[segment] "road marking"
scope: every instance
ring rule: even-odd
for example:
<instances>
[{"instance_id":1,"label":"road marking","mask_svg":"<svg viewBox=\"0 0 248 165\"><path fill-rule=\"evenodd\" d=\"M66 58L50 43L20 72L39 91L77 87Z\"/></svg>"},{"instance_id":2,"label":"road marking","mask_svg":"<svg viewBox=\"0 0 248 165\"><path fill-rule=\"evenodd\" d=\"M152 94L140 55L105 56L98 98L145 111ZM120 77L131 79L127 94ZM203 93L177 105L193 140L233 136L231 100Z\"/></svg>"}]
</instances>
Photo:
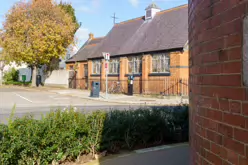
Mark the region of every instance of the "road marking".
<instances>
[{"instance_id":1,"label":"road marking","mask_svg":"<svg viewBox=\"0 0 248 165\"><path fill-rule=\"evenodd\" d=\"M18 96L23 99L31 103L34 103L32 101L22 96L17 93L14 94L17 96Z\"/></svg>"}]
</instances>

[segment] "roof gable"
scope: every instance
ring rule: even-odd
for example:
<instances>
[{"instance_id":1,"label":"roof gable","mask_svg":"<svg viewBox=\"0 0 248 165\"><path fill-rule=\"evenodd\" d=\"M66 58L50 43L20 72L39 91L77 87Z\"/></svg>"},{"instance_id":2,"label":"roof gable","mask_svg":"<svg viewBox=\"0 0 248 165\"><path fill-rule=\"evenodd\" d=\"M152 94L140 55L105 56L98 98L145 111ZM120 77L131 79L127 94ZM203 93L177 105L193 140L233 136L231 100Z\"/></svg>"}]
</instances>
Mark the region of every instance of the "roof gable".
<instances>
[{"instance_id":1,"label":"roof gable","mask_svg":"<svg viewBox=\"0 0 248 165\"><path fill-rule=\"evenodd\" d=\"M188 5L184 5L178 7L158 12L154 18L149 20L145 20L144 16L116 24L107 35L103 38L97 38L87 42L78 52L73 59L77 61L82 61L86 60L90 58L102 58L102 52L109 52L113 56L132 54L150 52L157 51L174 49L183 48L188 39Z\"/></svg>"},{"instance_id":2,"label":"roof gable","mask_svg":"<svg viewBox=\"0 0 248 165\"><path fill-rule=\"evenodd\" d=\"M184 5L176 8L163 11L157 13L153 19L147 21L142 17L121 23L115 25L112 29L104 39L92 57L97 57L101 56L101 52L107 52L111 53L111 56L120 55L139 53L154 51L173 49L179 48L183 48L188 39L188 6Z\"/></svg>"},{"instance_id":3,"label":"roof gable","mask_svg":"<svg viewBox=\"0 0 248 165\"><path fill-rule=\"evenodd\" d=\"M68 63L79 61L86 61L90 56L97 48L103 39L103 37L98 37L100 38L96 38L86 41L86 42L79 50L75 55L65 62Z\"/></svg>"}]
</instances>

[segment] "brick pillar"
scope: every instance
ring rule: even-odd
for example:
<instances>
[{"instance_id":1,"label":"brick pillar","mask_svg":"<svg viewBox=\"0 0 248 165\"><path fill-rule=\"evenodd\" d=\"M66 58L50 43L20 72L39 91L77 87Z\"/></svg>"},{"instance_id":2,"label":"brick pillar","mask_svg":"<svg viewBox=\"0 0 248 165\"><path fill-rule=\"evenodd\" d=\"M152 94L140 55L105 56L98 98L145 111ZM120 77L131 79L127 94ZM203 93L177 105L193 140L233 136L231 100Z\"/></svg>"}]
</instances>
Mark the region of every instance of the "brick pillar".
<instances>
[{"instance_id":1,"label":"brick pillar","mask_svg":"<svg viewBox=\"0 0 248 165\"><path fill-rule=\"evenodd\" d=\"M184 79L188 79L189 75L189 67L188 69L189 65L189 59L188 61L189 57L189 53L190 52L186 51L180 54L180 67L181 65L180 71L180 75L179 77Z\"/></svg>"},{"instance_id":2,"label":"brick pillar","mask_svg":"<svg viewBox=\"0 0 248 165\"><path fill-rule=\"evenodd\" d=\"M101 68L101 75L100 79L101 83L101 91L106 91L106 74L105 65L105 61L103 58L101 62L102 63Z\"/></svg>"},{"instance_id":3,"label":"brick pillar","mask_svg":"<svg viewBox=\"0 0 248 165\"><path fill-rule=\"evenodd\" d=\"M142 93L144 93L144 94L148 92L148 85L149 83L148 78L149 74L151 71L151 67L149 61L150 59L151 61L151 55L144 55L142 59Z\"/></svg>"},{"instance_id":4,"label":"brick pillar","mask_svg":"<svg viewBox=\"0 0 248 165\"><path fill-rule=\"evenodd\" d=\"M77 73L77 79L81 79L83 74L82 75L83 71L82 73L83 69L82 63L78 63L77 66L78 64Z\"/></svg>"},{"instance_id":5,"label":"brick pillar","mask_svg":"<svg viewBox=\"0 0 248 165\"><path fill-rule=\"evenodd\" d=\"M121 83L122 87L125 93L126 91L126 94L128 90L127 90L128 88L127 79L125 75L129 72L127 71L128 67L128 61L127 57L121 57L120 60L120 65L119 76L119 80Z\"/></svg>"},{"instance_id":6,"label":"brick pillar","mask_svg":"<svg viewBox=\"0 0 248 165\"><path fill-rule=\"evenodd\" d=\"M91 89L91 81L92 67L92 60L89 60L88 63L88 88Z\"/></svg>"},{"instance_id":7,"label":"brick pillar","mask_svg":"<svg viewBox=\"0 0 248 165\"><path fill-rule=\"evenodd\" d=\"M125 57L121 57L120 60L120 65L119 78L120 82L121 81L125 80L125 76L127 73L126 68L128 67L127 64L127 58Z\"/></svg>"},{"instance_id":8,"label":"brick pillar","mask_svg":"<svg viewBox=\"0 0 248 165\"><path fill-rule=\"evenodd\" d=\"M77 75L77 81L76 79L77 88L82 88L84 85L83 80L84 66L83 64L85 63L78 63L77 66L78 64Z\"/></svg>"},{"instance_id":9,"label":"brick pillar","mask_svg":"<svg viewBox=\"0 0 248 165\"><path fill-rule=\"evenodd\" d=\"M248 92L247 87L243 85L243 77L242 72L246 72L242 68L243 56L248 55L242 52L243 43L247 38L243 37L243 32L247 31L248 29L243 30L244 18L247 12L248 0L189 0L189 22L190 76L190 135L191 157L191 164L196 165L206 164L221 165L227 165L231 164L238 165L248 165Z\"/></svg>"},{"instance_id":10,"label":"brick pillar","mask_svg":"<svg viewBox=\"0 0 248 165\"><path fill-rule=\"evenodd\" d=\"M171 77L174 78L179 78L180 76L180 69L176 67L179 66L180 66L180 52L173 52L171 53L170 54L170 63L171 69L170 67Z\"/></svg>"}]
</instances>

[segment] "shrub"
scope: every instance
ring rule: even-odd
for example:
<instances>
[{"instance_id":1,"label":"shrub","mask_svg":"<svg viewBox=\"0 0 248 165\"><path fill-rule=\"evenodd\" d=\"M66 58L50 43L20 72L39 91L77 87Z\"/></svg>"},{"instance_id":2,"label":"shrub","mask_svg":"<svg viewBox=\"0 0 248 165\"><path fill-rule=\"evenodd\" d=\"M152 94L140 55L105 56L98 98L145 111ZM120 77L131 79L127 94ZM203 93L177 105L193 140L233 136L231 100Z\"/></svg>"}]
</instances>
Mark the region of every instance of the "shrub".
<instances>
[{"instance_id":1,"label":"shrub","mask_svg":"<svg viewBox=\"0 0 248 165\"><path fill-rule=\"evenodd\" d=\"M20 82L12 81L8 81L3 83L6 85L10 85L23 86L30 86L31 84L31 82Z\"/></svg>"},{"instance_id":2,"label":"shrub","mask_svg":"<svg viewBox=\"0 0 248 165\"><path fill-rule=\"evenodd\" d=\"M49 164L54 161L58 162L62 162L66 160L75 160L79 155L92 153L92 157L96 152L107 151L115 153L122 149L128 149L141 148L154 145L169 143L188 141L188 106L181 106L176 107L156 108L120 111L114 110L109 112L99 111L87 114L76 112L72 109L63 111L59 110L51 112L40 120L36 120L29 116L10 122L8 126L0 125L0 164Z\"/></svg>"},{"instance_id":3,"label":"shrub","mask_svg":"<svg viewBox=\"0 0 248 165\"><path fill-rule=\"evenodd\" d=\"M19 79L19 71L14 68L11 68L9 71L5 72L3 78L4 82L17 82Z\"/></svg>"}]
</instances>

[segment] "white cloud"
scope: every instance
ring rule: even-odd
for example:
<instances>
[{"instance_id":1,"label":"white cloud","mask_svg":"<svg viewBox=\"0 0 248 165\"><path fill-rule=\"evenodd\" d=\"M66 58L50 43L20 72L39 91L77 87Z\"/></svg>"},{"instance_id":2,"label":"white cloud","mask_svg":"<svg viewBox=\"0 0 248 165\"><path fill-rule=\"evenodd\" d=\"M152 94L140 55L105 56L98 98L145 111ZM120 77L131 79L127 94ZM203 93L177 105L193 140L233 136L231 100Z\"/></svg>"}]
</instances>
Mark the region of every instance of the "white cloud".
<instances>
[{"instance_id":1,"label":"white cloud","mask_svg":"<svg viewBox=\"0 0 248 165\"><path fill-rule=\"evenodd\" d=\"M129 0L129 2L130 2L132 6L137 7L139 4L139 0Z\"/></svg>"},{"instance_id":2,"label":"white cloud","mask_svg":"<svg viewBox=\"0 0 248 165\"><path fill-rule=\"evenodd\" d=\"M77 44L76 44L79 49L87 40L89 36L90 31L88 30L90 29L80 27L77 31L75 35L76 40Z\"/></svg>"}]
</instances>

